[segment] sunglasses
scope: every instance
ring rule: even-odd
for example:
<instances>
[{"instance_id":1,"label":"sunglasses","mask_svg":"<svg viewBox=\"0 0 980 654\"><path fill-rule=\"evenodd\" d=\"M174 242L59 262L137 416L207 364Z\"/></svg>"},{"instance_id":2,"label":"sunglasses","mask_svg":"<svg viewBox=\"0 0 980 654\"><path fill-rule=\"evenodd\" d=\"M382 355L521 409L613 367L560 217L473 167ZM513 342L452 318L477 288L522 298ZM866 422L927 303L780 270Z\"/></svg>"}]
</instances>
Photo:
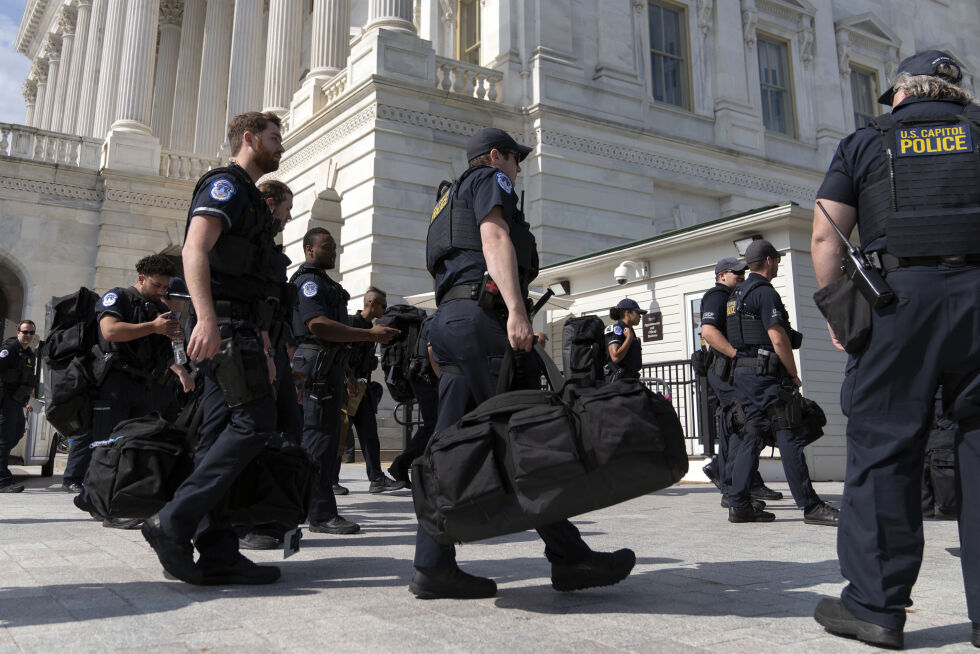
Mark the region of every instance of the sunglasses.
<instances>
[{"instance_id":1,"label":"sunglasses","mask_svg":"<svg viewBox=\"0 0 980 654\"><path fill-rule=\"evenodd\" d=\"M20 334L21 333L27 335L35 335L36 333L36 331L32 330L28 331L20 330L18 330Z\"/></svg>"}]
</instances>

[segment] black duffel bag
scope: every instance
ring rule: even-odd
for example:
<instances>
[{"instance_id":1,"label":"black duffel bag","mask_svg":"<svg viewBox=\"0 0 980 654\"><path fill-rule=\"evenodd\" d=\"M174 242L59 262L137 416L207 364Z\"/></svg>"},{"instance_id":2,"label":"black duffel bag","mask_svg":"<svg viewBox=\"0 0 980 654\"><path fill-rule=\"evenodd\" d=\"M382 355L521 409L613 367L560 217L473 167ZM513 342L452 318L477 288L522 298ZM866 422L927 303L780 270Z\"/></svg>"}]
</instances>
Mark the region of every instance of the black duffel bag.
<instances>
[{"instance_id":1,"label":"black duffel bag","mask_svg":"<svg viewBox=\"0 0 980 654\"><path fill-rule=\"evenodd\" d=\"M668 487L680 480L689 468L681 424L670 403L635 379L622 379L596 389L570 386L562 393L562 377L543 349L534 347L553 390L521 390L500 393L483 403L453 426L432 436L424 454L413 463L413 498L419 523L439 543L474 541L536 528ZM497 390L507 387L514 354L506 354Z\"/></svg>"},{"instance_id":2,"label":"black duffel bag","mask_svg":"<svg viewBox=\"0 0 980 654\"><path fill-rule=\"evenodd\" d=\"M292 529L305 521L309 511L313 490L320 468L301 446L290 441L277 433L268 439L263 449L242 472L228 493L228 504L229 518L234 525L247 527L276 525L286 530Z\"/></svg>"},{"instance_id":3,"label":"black duffel bag","mask_svg":"<svg viewBox=\"0 0 980 654\"><path fill-rule=\"evenodd\" d=\"M169 423L154 411L148 415L123 421L117 424L107 441L92 444L92 459L84 480L85 492L92 510L105 518L122 518L145 519L157 513L172 497L175 490L191 472L193 465L185 428Z\"/></svg>"}]
</instances>

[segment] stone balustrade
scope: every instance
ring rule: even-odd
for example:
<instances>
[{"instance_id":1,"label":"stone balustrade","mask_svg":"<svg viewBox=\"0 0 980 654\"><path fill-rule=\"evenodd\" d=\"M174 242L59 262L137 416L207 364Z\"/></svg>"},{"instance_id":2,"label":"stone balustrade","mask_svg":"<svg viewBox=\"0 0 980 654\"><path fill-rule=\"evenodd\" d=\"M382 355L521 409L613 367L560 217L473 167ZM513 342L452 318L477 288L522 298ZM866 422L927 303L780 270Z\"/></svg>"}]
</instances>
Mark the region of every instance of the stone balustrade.
<instances>
[{"instance_id":1,"label":"stone balustrade","mask_svg":"<svg viewBox=\"0 0 980 654\"><path fill-rule=\"evenodd\" d=\"M347 78L347 70L343 70L323 84L321 89L325 97L325 104L330 105L343 94L346 88Z\"/></svg>"},{"instance_id":2,"label":"stone balustrade","mask_svg":"<svg viewBox=\"0 0 980 654\"><path fill-rule=\"evenodd\" d=\"M74 166L94 170L99 170L102 140L48 131L22 125L0 123L0 156L4 156L40 162Z\"/></svg>"},{"instance_id":3,"label":"stone balustrade","mask_svg":"<svg viewBox=\"0 0 980 654\"><path fill-rule=\"evenodd\" d=\"M436 56L436 85L439 89L495 102L503 101L498 94L498 87L503 79L503 73L453 59Z\"/></svg>"},{"instance_id":4,"label":"stone balustrade","mask_svg":"<svg viewBox=\"0 0 980 654\"><path fill-rule=\"evenodd\" d=\"M195 181L208 170L220 165L220 160L216 158L210 158L192 153L169 150L161 150L160 175L167 178L182 180Z\"/></svg>"}]
</instances>

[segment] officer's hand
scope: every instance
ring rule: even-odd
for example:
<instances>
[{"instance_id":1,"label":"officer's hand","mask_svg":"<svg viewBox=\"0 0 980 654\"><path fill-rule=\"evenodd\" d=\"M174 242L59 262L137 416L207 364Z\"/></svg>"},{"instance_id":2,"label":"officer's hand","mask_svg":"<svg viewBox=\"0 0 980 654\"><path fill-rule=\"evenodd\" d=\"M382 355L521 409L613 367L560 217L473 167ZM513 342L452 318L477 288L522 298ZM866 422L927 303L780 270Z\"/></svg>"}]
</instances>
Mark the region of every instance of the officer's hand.
<instances>
[{"instance_id":1,"label":"officer's hand","mask_svg":"<svg viewBox=\"0 0 980 654\"><path fill-rule=\"evenodd\" d=\"M267 354L266 356L267 366L268 364L269 380L270 384L274 384L276 380L277 374L276 368L275 361L273 357Z\"/></svg>"},{"instance_id":2,"label":"officer's hand","mask_svg":"<svg viewBox=\"0 0 980 654\"><path fill-rule=\"evenodd\" d=\"M827 326L832 342L837 349L841 351L846 351L842 345L837 338L832 328L828 322Z\"/></svg>"},{"instance_id":3,"label":"officer's hand","mask_svg":"<svg viewBox=\"0 0 980 654\"><path fill-rule=\"evenodd\" d=\"M179 324L172 316L171 312L160 314L160 315L152 321L153 331L154 333L159 334L170 335L176 332L179 332Z\"/></svg>"},{"instance_id":4,"label":"officer's hand","mask_svg":"<svg viewBox=\"0 0 980 654\"><path fill-rule=\"evenodd\" d=\"M801 388L802 386L802 381L798 375L793 377L792 376L792 381L796 388Z\"/></svg>"},{"instance_id":5,"label":"officer's hand","mask_svg":"<svg viewBox=\"0 0 980 654\"><path fill-rule=\"evenodd\" d=\"M383 344L387 344L401 332L394 328L381 325L375 325L370 328L369 332L372 336L373 341Z\"/></svg>"},{"instance_id":6,"label":"officer's hand","mask_svg":"<svg viewBox=\"0 0 980 654\"><path fill-rule=\"evenodd\" d=\"M537 339L537 343L543 347L547 347L548 337L545 333L541 332L535 332L534 335Z\"/></svg>"},{"instance_id":7,"label":"officer's hand","mask_svg":"<svg viewBox=\"0 0 980 654\"><path fill-rule=\"evenodd\" d=\"M218 353L221 343L221 336L216 322L206 322L203 320L199 320L193 329L190 338L187 342L186 351L188 357L195 361L201 361L211 359Z\"/></svg>"},{"instance_id":8,"label":"officer's hand","mask_svg":"<svg viewBox=\"0 0 980 654\"><path fill-rule=\"evenodd\" d=\"M177 375L181 383L183 392L187 394L191 393L195 388L195 382L193 377L182 367L178 367Z\"/></svg>"},{"instance_id":9,"label":"officer's hand","mask_svg":"<svg viewBox=\"0 0 980 654\"><path fill-rule=\"evenodd\" d=\"M525 313L510 312L507 321L507 332L508 340L512 349L516 350L531 351L533 344L533 340L534 336L531 324Z\"/></svg>"}]
</instances>

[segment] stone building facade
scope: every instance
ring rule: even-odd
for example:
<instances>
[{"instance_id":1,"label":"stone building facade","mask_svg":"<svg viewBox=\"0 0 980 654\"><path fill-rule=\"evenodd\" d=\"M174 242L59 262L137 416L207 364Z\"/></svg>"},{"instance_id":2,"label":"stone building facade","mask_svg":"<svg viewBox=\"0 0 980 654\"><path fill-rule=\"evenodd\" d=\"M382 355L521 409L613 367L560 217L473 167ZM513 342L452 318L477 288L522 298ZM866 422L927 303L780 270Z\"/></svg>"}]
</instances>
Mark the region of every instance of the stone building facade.
<instances>
[{"instance_id":1,"label":"stone building facade","mask_svg":"<svg viewBox=\"0 0 980 654\"><path fill-rule=\"evenodd\" d=\"M811 209L816 189L839 139L878 110L873 100L894 78L897 61L919 49L941 48L961 59L970 83L980 63L978 3L955 0L27 0L15 47L34 62L24 85L25 123L0 128L0 314L42 319L45 301L85 283L99 290L131 281L133 262L150 252L179 252L193 179L227 155L223 132L229 117L251 108L277 111L286 123L286 152L276 176L294 188L294 219L283 234L289 255L301 259L299 241L309 226L324 225L340 237L338 278L353 293L352 310L369 284L386 289L394 299L432 289L421 253L436 186L465 169L463 143L482 125L500 126L534 149L517 184L546 264L787 200Z\"/></svg>"}]
</instances>

